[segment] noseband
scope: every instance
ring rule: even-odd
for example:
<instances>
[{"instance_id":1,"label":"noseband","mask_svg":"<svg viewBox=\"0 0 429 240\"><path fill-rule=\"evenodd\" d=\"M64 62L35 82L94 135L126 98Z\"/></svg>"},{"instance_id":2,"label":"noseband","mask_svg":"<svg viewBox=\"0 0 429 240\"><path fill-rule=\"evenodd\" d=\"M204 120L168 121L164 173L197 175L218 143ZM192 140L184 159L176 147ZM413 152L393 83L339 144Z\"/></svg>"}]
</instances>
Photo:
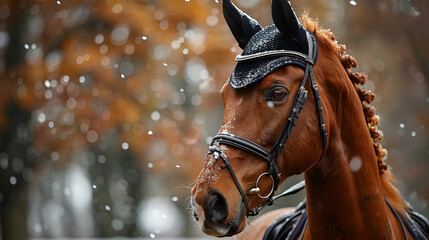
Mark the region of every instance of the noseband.
<instances>
[{"instance_id":1,"label":"noseband","mask_svg":"<svg viewBox=\"0 0 429 240\"><path fill-rule=\"evenodd\" d=\"M315 80L313 72L313 67L315 63L315 57L317 49L317 43L313 40L307 31L307 38L309 45L309 54L306 55L300 52L284 50L279 50L271 51L249 55L239 55L235 58L237 62L253 61L259 59L269 57L287 57L290 59L305 61L305 73L293 103L291 111L280 135L269 152L263 147L253 142L235 135L227 134L219 134L213 137L212 142L206 157L213 154L215 162L220 157L225 163L222 167L222 169L228 168L241 195L249 216L256 216L264 206L273 204L275 199L297 192L304 187L303 181L297 185L290 188L278 196L272 196L278 187L281 176L278 160L287 140L291 135L293 129L296 124L297 120L307 98L308 93L305 89L305 84L308 77L310 78L312 91L315 101L319 127L322 139L323 147L322 155L319 160L320 161L327 147L327 133L323 118L321 101L318 89ZM262 173L258 178L256 182L255 190L259 197L268 199L262 205L250 210L247 197L238 180L227 157L219 147L221 144L234 147L258 157L267 162L268 166L267 172ZM258 185L259 181L264 176L271 176L273 183L270 193L265 196L259 195L259 189Z\"/></svg>"}]
</instances>

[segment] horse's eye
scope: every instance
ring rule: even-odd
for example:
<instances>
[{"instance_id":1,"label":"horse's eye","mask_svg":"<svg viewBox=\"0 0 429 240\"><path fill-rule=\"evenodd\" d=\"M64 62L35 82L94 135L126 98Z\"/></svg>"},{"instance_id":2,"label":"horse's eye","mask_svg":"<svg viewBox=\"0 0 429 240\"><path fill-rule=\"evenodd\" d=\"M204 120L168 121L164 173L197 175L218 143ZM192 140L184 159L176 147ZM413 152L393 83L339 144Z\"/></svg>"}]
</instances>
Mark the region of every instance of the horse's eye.
<instances>
[{"instance_id":1,"label":"horse's eye","mask_svg":"<svg viewBox=\"0 0 429 240\"><path fill-rule=\"evenodd\" d=\"M274 100L282 100L286 97L287 93L285 91L279 90L274 90L272 93L271 98Z\"/></svg>"},{"instance_id":2,"label":"horse's eye","mask_svg":"<svg viewBox=\"0 0 429 240\"><path fill-rule=\"evenodd\" d=\"M282 86L278 86L264 90L264 96L267 101L280 101L284 100L287 96L288 95L288 91L286 87Z\"/></svg>"}]
</instances>

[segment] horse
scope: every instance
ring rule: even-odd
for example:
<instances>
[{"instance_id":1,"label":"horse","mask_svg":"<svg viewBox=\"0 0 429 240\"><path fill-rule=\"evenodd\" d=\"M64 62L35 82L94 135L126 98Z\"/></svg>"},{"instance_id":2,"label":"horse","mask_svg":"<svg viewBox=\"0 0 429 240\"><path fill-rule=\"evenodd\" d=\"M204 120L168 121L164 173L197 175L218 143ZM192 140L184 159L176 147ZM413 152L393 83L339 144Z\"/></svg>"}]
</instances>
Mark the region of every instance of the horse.
<instances>
[{"instance_id":1,"label":"horse","mask_svg":"<svg viewBox=\"0 0 429 240\"><path fill-rule=\"evenodd\" d=\"M420 239L412 223L421 219L427 225L425 217L411 219L412 209L401 197L394 185L394 177L385 162L387 151L381 144L383 133L378 128L380 119L371 103L376 96L361 87L368 77L362 73L353 73L351 69L357 67L357 61L346 53L345 45L338 44L332 32L319 26L318 22L305 15L298 20L288 0L272 0L273 25L262 28L257 21L239 9L229 0L223 0L223 11L226 21L243 52L236 57L237 65L221 90L224 106L224 118L218 134L213 138L200 173L191 192L191 203L194 215L204 233L218 237L235 236L239 239L277 239L268 229L272 229L281 222L288 222L291 231L283 234L282 239ZM248 225L247 218L258 214L263 207L271 205L277 197L273 195L280 184L290 176L304 174L305 184L306 200L296 209L281 209L266 213ZM301 184L285 192L281 196L297 191L305 187Z\"/></svg>"}]
</instances>

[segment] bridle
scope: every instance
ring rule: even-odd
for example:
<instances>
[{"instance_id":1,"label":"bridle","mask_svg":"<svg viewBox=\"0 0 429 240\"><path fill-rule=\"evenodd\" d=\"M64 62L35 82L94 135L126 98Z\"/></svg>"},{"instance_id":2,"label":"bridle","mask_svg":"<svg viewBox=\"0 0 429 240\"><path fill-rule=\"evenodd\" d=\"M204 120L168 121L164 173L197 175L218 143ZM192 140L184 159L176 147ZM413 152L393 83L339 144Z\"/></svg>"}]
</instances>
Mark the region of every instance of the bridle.
<instances>
[{"instance_id":1,"label":"bridle","mask_svg":"<svg viewBox=\"0 0 429 240\"><path fill-rule=\"evenodd\" d=\"M238 55L235 61L240 62L253 61L259 59L269 57L288 57L288 60L296 60L305 62L305 73L293 103L291 111L280 135L269 152L263 147L253 142L235 135L227 134L219 134L213 137L209 150L206 157L213 154L215 162L219 157L226 163L220 168L224 169L227 168L232 176L236 186L240 193L248 215L253 216L257 215L261 209L268 205L272 205L276 199L297 192L303 188L306 183L302 182L288 189L278 196L273 196L279 185L281 174L279 166L277 161L288 139L291 135L293 129L296 124L297 120L307 98L307 90L305 90L305 84L308 77L310 78L311 88L315 101L319 127L323 144L323 150L322 155L317 163L320 162L327 147L327 133L323 118L321 101L318 89L314 78L313 69L316 60L317 50L317 42L314 36L312 36L306 30L308 44L309 54L307 55L297 51L281 50L270 51L248 55ZM267 200L261 205L253 209L250 209L245 192L243 190L232 168L228 159L219 146L220 144L231 146L254 155L266 161L268 165L267 172L262 173L257 179L255 188L250 189L256 191L258 196ZM259 193L259 180L264 176L270 176L273 182L272 187L268 195L262 197Z\"/></svg>"}]
</instances>

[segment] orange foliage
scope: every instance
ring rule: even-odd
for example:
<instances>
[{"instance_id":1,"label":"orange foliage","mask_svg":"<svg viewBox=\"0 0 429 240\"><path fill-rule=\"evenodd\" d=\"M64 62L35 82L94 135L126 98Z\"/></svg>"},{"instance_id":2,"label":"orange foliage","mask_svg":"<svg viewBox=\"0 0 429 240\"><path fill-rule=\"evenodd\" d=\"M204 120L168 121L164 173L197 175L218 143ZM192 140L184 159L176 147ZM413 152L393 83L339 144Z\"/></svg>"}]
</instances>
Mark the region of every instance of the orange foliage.
<instances>
[{"instance_id":1,"label":"orange foliage","mask_svg":"<svg viewBox=\"0 0 429 240\"><path fill-rule=\"evenodd\" d=\"M21 107L33 111L33 121L36 127L34 145L48 154L52 151L59 151L62 161L68 161L74 148L89 148L93 144L100 144L107 133L115 128L118 134L118 149L123 141L129 143L130 149L145 167L151 163L155 172L171 172L180 168L190 179L196 175L205 152L205 134L202 124L194 121L193 116L199 107L211 102L211 94L200 93L197 86L191 86L184 80L186 60L197 57L205 63L209 74L202 82L207 85L219 87L227 77L235 54L231 50L235 43L223 33L223 18L220 13L219 5L215 3L183 2L172 4L168 1L157 1L146 3L135 1L65 1L55 5L50 2L37 0L26 7L38 6L36 15L44 21L44 30L34 41L38 49L28 48L26 55L33 58L8 71L12 73L8 81L17 83L7 89L17 94L2 95L9 101L15 99ZM201 105L187 104L195 94L203 94ZM1 104L0 125L4 128L8 126L3 104ZM209 15L218 23L209 25L206 20ZM193 39L185 34L202 34ZM185 103L176 99L188 98ZM180 93L179 87L189 92ZM232 44L217 44L221 41ZM222 82L216 84L215 78ZM40 114L44 115L38 120Z\"/></svg>"}]
</instances>

